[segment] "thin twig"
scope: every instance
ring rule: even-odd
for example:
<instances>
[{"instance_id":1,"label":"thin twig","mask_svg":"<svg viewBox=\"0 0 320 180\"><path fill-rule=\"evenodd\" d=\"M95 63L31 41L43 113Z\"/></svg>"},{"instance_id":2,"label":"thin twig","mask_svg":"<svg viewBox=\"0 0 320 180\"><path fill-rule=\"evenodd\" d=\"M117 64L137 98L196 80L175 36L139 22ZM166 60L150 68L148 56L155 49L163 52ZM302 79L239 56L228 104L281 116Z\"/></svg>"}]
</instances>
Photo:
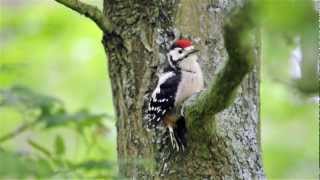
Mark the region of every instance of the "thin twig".
<instances>
[{"instance_id":1,"label":"thin twig","mask_svg":"<svg viewBox=\"0 0 320 180\"><path fill-rule=\"evenodd\" d=\"M32 127L39 122L41 121L39 119L35 119L37 120L34 120L30 122L26 122L22 124L13 131L8 133L8 134L3 135L5 136L0 137L0 143L4 143L3 142L13 138L24 132L30 128Z\"/></svg>"},{"instance_id":2,"label":"thin twig","mask_svg":"<svg viewBox=\"0 0 320 180\"><path fill-rule=\"evenodd\" d=\"M84 3L78 0L55 0L55 1L60 3L73 10L83 15L84 15L95 22L100 29L105 32L110 32L112 31L112 27L111 23L107 17L103 14L103 12L96 7L95 6Z\"/></svg>"}]
</instances>

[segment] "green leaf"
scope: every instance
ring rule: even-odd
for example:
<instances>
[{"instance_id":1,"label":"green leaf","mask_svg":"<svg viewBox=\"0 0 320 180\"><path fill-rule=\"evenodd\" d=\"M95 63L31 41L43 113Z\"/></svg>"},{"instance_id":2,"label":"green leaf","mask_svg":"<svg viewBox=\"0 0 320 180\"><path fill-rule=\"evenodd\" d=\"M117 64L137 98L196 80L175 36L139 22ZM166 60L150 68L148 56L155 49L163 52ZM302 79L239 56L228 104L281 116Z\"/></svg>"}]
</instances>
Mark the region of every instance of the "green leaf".
<instances>
[{"instance_id":1,"label":"green leaf","mask_svg":"<svg viewBox=\"0 0 320 180\"><path fill-rule=\"evenodd\" d=\"M53 170L48 160L39 158L33 158L24 154L14 152L6 151L0 151L0 179L26 179L26 178L23 177L28 177L27 179L39 179L40 176L41 177L45 178L50 176L53 172ZM34 178L34 177L38 177L38 178Z\"/></svg>"},{"instance_id":2,"label":"green leaf","mask_svg":"<svg viewBox=\"0 0 320 180\"><path fill-rule=\"evenodd\" d=\"M57 135L55 139L55 151L56 155L63 155L65 152L65 148L64 139L59 135Z\"/></svg>"},{"instance_id":3,"label":"green leaf","mask_svg":"<svg viewBox=\"0 0 320 180\"><path fill-rule=\"evenodd\" d=\"M39 144L35 142L30 139L28 141L29 146L30 145L35 149L39 151L45 155L50 158L52 158L52 155L49 150Z\"/></svg>"}]
</instances>

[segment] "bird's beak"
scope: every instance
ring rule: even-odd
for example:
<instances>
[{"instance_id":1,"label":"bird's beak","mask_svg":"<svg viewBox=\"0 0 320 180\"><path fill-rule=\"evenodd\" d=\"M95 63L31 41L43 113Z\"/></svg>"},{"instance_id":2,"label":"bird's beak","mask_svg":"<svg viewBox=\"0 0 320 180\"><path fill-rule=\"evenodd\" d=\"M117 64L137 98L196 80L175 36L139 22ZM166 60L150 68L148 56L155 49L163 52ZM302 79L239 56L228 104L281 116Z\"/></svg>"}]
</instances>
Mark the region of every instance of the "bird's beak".
<instances>
[{"instance_id":1,"label":"bird's beak","mask_svg":"<svg viewBox=\"0 0 320 180\"><path fill-rule=\"evenodd\" d=\"M189 50L191 51L187 54L188 56L195 53L199 52L199 50L195 49L191 49L193 50Z\"/></svg>"},{"instance_id":2,"label":"bird's beak","mask_svg":"<svg viewBox=\"0 0 320 180\"><path fill-rule=\"evenodd\" d=\"M183 56L185 57L183 57L178 60L177 61L177 62L181 61L185 59L189 56L195 53L199 52L199 50L195 49L191 49L186 51L188 52Z\"/></svg>"}]
</instances>

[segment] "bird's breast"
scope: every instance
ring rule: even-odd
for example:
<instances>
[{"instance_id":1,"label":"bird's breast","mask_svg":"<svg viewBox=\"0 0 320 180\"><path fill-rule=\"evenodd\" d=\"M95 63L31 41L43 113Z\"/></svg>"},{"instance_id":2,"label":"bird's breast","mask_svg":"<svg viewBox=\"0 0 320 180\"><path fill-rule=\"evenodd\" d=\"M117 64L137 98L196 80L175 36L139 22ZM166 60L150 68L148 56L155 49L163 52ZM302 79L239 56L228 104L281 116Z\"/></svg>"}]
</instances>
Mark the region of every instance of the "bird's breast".
<instances>
[{"instance_id":1,"label":"bird's breast","mask_svg":"<svg viewBox=\"0 0 320 180\"><path fill-rule=\"evenodd\" d=\"M198 68L200 69L194 69L196 70L191 72L183 71L182 70L181 82L180 86L178 88L176 96L175 103L176 105L179 104L187 98L191 96L193 93L198 92L203 89L203 78L202 73L200 67Z\"/></svg>"}]
</instances>

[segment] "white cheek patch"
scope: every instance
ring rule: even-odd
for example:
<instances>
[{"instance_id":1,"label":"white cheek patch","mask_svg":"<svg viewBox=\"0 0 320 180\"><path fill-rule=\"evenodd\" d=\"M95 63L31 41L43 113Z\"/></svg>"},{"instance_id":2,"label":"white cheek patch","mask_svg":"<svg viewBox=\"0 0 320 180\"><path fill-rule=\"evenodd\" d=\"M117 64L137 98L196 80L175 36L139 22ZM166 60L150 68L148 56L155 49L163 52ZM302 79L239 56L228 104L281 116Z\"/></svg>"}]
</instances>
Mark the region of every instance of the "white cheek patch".
<instances>
[{"instance_id":1,"label":"white cheek patch","mask_svg":"<svg viewBox=\"0 0 320 180\"><path fill-rule=\"evenodd\" d=\"M170 51L167 58L168 58L168 61L171 67L175 67L174 66L175 61L181 60L183 58L188 55L189 52L194 49L194 46L190 46L183 49L178 47ZM184 53L179 53L179 51L181 51Z\"/></svg>"},{"instance_id":2,"label":"white cheek patch","mask_svg":"<svg viewBox=\"0 0 320 180\"><path fill-rule=\"evenodd\" d=\"M179 52L179 50L176 50L170 53L172 57L173 61L175 61L179 59L181 55Z\"/></svg>"}]
</instances>

